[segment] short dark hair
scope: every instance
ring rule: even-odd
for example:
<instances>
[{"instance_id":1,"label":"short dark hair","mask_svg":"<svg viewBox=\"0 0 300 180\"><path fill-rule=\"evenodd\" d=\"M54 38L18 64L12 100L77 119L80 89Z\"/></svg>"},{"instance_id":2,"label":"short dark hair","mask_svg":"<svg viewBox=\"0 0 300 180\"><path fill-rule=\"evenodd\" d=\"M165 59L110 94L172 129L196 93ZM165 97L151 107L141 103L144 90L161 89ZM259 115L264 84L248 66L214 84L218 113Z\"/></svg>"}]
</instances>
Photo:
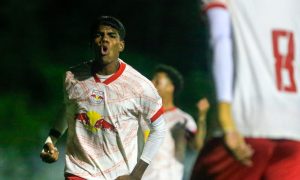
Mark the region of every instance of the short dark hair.
<instances>
[{"instance_id":1,"label":"short dark hair","mask_svg":"<svg viewBox=\"0 0 300 180\"><path fill-rule=\"evenodd\" d=\"M111 27L117 30L120 37L123 41L125 39L125 35L126 33L124 25L121 22L121 21L114 17L110 16L99 16L94 22L91 27L91 38L92 40L95 36L95 35L97 32L100 25L106 25Z\"/></svg>"},{"instance_id":2,"label":"short dark hair","mask_svg":"<svg viewBox=\"0 0 300 180\"><path fill-rule=\"evenodd\" d=\"M156 66L154 73L158 73L161 72L166 73L169 79L170 79L174 86L175 87L174 94L177 95L182 91L184 82L183 78L181 74L181 73L171 66L166 65L162 64Z\"/></svg>"}]
</instances>

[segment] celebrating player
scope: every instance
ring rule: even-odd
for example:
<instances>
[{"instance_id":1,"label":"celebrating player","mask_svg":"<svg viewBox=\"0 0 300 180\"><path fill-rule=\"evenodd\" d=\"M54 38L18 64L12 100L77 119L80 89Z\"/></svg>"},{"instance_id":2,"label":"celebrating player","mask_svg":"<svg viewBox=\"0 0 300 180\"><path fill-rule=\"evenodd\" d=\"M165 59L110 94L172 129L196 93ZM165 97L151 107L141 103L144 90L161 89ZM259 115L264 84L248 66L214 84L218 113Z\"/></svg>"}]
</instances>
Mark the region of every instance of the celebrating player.
<instances>
[{"instance_id":1,"label":"celebrating player","mask_svg":"<svg viewBox=\"0 0 300 180\"><path fill-rule=\"evenodd\" d=\"M105 179L110 180L141 179L142 175L159 148L164 137L165 131L164 120L162 117L162 101L153 84L138 72L119 58L119 54L124 50L125 29L122 23L114 17L106 16L101 16L96 21L91 30L92 45L95 55L93 60L81 64L72 68L66 72L65 85L65 108L61 118L57 122L51 130L40 155L43 161L50 163L55 162L58 158L58 152L55 146L56 141L64 132L68 128L67 144L65 162L65 178L69 180L74 179L80 180L85 179L94 180ZM146 119L151 129L149 137L145 144L140 126L141 119Z\"/></svg>"},{"instance_id":2,"label":"celebrating player","mask_svg":"<svg viewBox=\"0 0 300 180\"><path fill-rule=\"evenodd\" d=\"M199 113L199 117L197 125L191 116L174 105L174 96L179 94L183 86L183 79L180 73L172 67L164 65L159 65L156 70L152 80L160 95L162 97L163 105L165 111L164 116L166 123L167 131L165 139L162 145L150 166L146 171L142 179L145 180L167 180L165 179L180 180L183 178L184 167L183 163L187 142L193 149L200 150L203 145L206 125L205 124L206 115L209 108L209 102L205 99L200 100L197 105Z\"/></svg>"},{"instance_id":3,"label":"celebrating player","mask_svg":"<svg viewBox=\"0 0 300 180\"><path fill-rule=\"evenodd\" d=\"M213 53L213 71L217 93L219 116L220 124L224 134L223 138L214 138L205 146L194 168L192 179L241 180L277 179L288 180L300 179L300 97L299 90L300 74L299 49L296 45L300 43L300 22L297 18L300 14L299 8L300 2L296 0L277 1L259 0L204 0L204 9L206 13L210 29L210 36Z\"/></svg>"}]
</instances>

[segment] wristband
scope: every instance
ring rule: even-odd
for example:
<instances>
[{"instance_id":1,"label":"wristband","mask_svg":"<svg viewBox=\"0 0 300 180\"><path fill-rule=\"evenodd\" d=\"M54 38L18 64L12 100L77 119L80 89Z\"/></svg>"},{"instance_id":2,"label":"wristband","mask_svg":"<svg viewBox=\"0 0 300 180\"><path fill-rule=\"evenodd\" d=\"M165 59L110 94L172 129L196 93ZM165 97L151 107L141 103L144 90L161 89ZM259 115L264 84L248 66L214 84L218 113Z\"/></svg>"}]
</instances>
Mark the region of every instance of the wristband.
<instances>
[{"instance_id":1,"label":"wristband","mask_svg":"<svg viewBox=\"0 0 300 180\"><path fill-rule=\"evenodd\" d=\"M58 130L54 129L50 129L49 136L52 136L56 138L56 139L60 139L58 138L62 135L61 134Z\"/></svg>"}]
</instances>

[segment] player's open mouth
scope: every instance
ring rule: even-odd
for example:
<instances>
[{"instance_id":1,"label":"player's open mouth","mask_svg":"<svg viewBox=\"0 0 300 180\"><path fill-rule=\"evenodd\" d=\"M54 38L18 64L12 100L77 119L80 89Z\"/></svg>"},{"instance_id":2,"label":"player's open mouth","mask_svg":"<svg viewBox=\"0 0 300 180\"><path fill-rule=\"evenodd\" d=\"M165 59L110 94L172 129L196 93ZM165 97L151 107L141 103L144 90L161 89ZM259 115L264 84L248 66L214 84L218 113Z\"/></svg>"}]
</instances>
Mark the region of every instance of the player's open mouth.
<instances>
[{"instance_id":1,"label":"player's open mouth","mask_svg":"<svg viewBox=\"0 0 300 180\"><path fill-rule=\"evenodd\" d=\"M102 56L103 55L107 55L109 51L108 52L108 47L105 45L103 45L100 47L101 51Z\"/></svg>"}]
</instances>

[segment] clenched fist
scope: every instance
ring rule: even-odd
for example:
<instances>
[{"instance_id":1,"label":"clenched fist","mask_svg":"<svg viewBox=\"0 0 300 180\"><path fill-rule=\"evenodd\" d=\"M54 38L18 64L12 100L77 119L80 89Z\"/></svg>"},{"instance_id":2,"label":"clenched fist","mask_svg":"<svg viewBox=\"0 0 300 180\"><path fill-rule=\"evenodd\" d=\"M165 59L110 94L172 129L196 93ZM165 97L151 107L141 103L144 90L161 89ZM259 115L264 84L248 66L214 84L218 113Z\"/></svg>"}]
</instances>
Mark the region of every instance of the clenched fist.
<instances>
[{"instance_id":1,"label":"clenched fist","mask_svg":"<svg viewBox=\"0 0 300 180\"><path fill-rule=\"evenodd\" d=\"M40 154L41 159L45 162L48 163L52 163L58 160L59 154L58 150L57 149L53 144L48 142L48 143L45 144L41 153Z\"/></svg>"}]
</instances>

